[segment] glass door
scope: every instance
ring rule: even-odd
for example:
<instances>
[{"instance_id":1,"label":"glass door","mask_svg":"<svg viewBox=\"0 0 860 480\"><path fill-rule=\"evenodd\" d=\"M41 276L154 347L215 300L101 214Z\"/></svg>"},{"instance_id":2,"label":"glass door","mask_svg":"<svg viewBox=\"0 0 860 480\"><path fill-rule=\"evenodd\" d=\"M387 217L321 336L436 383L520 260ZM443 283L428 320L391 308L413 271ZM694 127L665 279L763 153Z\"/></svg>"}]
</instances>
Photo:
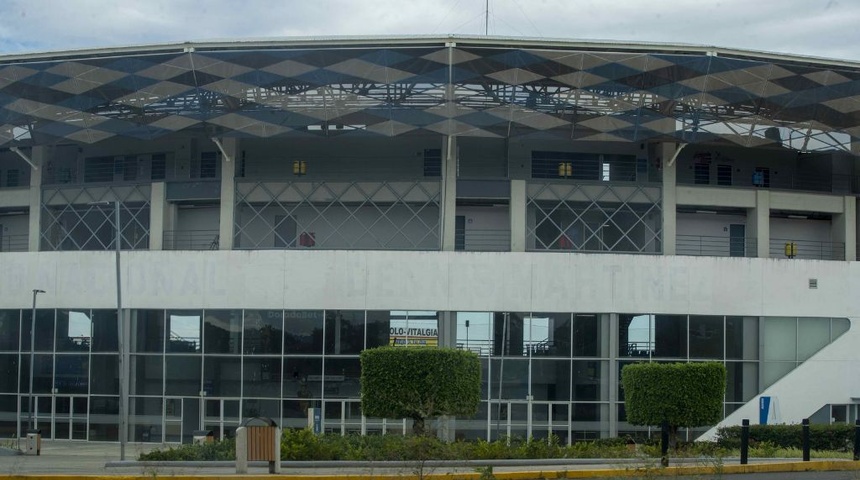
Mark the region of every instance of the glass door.
<instances>
[{"instance_id":1,"label":"glass door","mask_svg":"<svg viewBox=\"0 0 860 480\"><path fill-rule=\"evenodd\" d=\"M205 430L211 430L216 438L220 439L234 437L236 428L240 425L240 403L239 399L228 399L206 398L204 408L204 417L203 422Z\"/></svg>"}]
</instances>

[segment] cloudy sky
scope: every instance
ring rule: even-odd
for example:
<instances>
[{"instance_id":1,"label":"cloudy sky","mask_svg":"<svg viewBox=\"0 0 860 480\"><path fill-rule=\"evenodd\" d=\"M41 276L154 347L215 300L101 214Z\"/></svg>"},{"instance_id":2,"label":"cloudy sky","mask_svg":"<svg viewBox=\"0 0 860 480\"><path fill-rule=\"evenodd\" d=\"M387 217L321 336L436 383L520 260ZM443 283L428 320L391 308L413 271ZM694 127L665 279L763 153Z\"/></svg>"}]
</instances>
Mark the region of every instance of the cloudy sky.
<instances>
[{"instance_id":1,"label":"cloudy sky","mask_svg":"<svg viewBox=\"0 0 860 480\"><path fill-rule=\"evenodd\" d=\"M212 39L265 38L296 36L447 34L484 35L486 0L71 0L0 0L0 54ZM860 0L489 0L489 35L685 43L860 60Z\"/></svg>"}]
</instances>

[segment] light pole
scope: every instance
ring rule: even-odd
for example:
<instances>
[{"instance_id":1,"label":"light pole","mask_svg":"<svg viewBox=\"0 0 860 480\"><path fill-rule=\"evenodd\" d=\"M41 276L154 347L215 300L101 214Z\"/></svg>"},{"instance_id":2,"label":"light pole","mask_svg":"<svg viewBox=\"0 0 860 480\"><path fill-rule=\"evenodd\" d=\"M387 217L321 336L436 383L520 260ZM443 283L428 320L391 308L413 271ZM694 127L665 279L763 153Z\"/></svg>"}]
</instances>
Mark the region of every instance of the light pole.
<instances>
[{"instance_id":1,"label":"light pole","mask_svg":"<svg viewBox=\"0 0 860 480\"><path fill-rule=\"evenodd\" d=\"M120 252L121 248L120 200L115 200L111 202L107 201L90 203L90 205L113 205L115 234L114 243L116 271L115 277L117 298L117 320L118 350L119 394L120 398L118 411L119 419L120 457L121 462L126 459L125 454L127 438L127 419L126 412L128 403L127 386L128 377L126 372L128 361L126 357L125 338L125 328L122 313L121 278Z\"/></svg>"},{"instance_id":2,"label":"light pole","mask_svg":"<svg viewBox=\"0 0 860 480\"><path fill-rule=\"evenodd\" d=\"M37 295L40 293L47 293L43 290L39 289L33 289L30 334L30 355L29 378L29 415L28 424L30 429L35 430L36 428L34 414L33 382L34 380L34 357L35 333L36 311L36 305Z\"/></svg>"}]
</instances>

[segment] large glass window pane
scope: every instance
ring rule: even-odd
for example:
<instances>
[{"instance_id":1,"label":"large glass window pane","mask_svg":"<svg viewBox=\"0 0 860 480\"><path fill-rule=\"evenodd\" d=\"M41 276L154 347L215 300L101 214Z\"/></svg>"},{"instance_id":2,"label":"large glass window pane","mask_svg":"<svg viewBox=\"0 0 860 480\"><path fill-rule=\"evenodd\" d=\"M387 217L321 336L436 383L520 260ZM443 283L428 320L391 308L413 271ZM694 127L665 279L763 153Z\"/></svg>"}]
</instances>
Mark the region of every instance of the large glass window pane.
<instances>
[{"instance_id":1,"label":"large glass window pane","mask_svg":"<svg viewBox=\"0 0 860 480\"><path fill-rule=\"evenodd\" d=\"M35 354L33 374L33 393L50 393L53 386L53 374L54 360L52 354ZM30 354L19 356L21 364L19 382L21 392L29 391L30 385Z\"/></svg>"},{"instance_id":2,"label":"large glass window pane","mask_svg":"<svg viewBox=\"0 0 860 480\"><path fill-rule=\"evenodd\" d=\"M324 393L324 398L360 398L360 360L357 358L327 358L325 362Z\"/></svg>"},{"instance_id":3,"label":"large glass window pane","mask_svg":"<svg viewBox=\"0 0 860 480\"><path fill-rule=\"evenodd\" d=\"M757 360L759 357L759 344L758 340L759 336L759 317L752 317L726 316L726 359L749 360Z\"/></svg>"},{"instance_id":4,"label":"large glass window pane","mask_svg":"<svg viewBox=\"0 0 860 480\"><path fill-rule=\"evenodd\" d=\"M93 333L92 352L118 352L118 327L116 309L104 309L102 310L92 310L92 317Z\"/></svg>"},{"instance_id":5,"label":"large glass window pane","mask_svg":"<svg viewBox=\"0 0 860 480\"><path fill-rule=\"evenodd\" d=\"M830 318L816 318L800 317L798 320L798 351L797 353L799 361L805 361L822 348L829 344L831 335L830 328Z\"/></svg>"},{"instance_id":6,"label":"large glass window pane","mask_svg":"<svg viewBox=\"0 0 860 480\"><path fill-rule=\"evenodd\" d=\"M322 311L291 311L289 310L284 312L284 355L299 354L323 354L323 322L324 316Z\"/></svg>"},{"instance_id":7,"label":"large glass window pane","mask_svg":"<svg viewBox=\"0 0 860 480\"><path fill-rule=\"evenodd\" d=\"M727 373L726 396L726 402L745 402L751 400L758 392L758 364L751 362L726 362Z\"/></svg>"},{"instance_id":8,"label":"large glass window pane","mask_svg":"<svg viewBox=\"0 0 860 480\"><path fill-rule=\"evenodd\" d=\"M242 310L206 310L204 318L204 348L206 353L237 354L241 353L242 315Z\"/></svg>"},{"instance_id":9,"label":"large glass window pane","mask_svg":"<svg viewBox=\"0 0 860 480\"><path fill-rule=\"evenodd\" d=\"M283 396L287 398L310 399L317 399L321 398L322 392L322 358L298 357L288 357L284 359L283 376Z\"/></svg>"},{"instance_id":10,"label":"large glass window pane","mask_svg":"<svg viewBox=\"0 0 860 480\"><path fill-rule=\"evenodd\" d=\"M245 398L242 403L242 418L256 417L280 418L280 401L276 400L257 399L251 398Z\"/></svg>"},{"instance_id":11,"label":"large glass window pane","mask_svg":"<svg viewBox=\"0 0 860 480\"><path fill-rule=\"evenodd\" d=\"M545 355L569 358L571 351L571 314L567 313L534 313L531 317L533 320L532 324L533 328L539 325L546 325L547 334Z\"/></svg>"},{"instance_id":12,"label":"large glass window pane","mask_svg":"<svg viewBox=\"0 0 860 480\"><path fill-rule=\"evenodd\" d=\"M65 355L56 355L54 387L58 393L64 393L87 394L89 389L89 355L67 354Z\"/></svg>"},{"instance_id":13,"label":"large glass window pane","mask_svg":"<svg viewBox=\"0 0 860 480\"><path fill-rule=\"evenodd\" d=\"M114 395L119 393L119 360L118 355L94 354L91 358L91 394L101 394Z\"/></svg>"},{"instance_id":14,"label":"large glass window pane","mask_svg":"<svg viewBox=\"0 0 860 480\"><path fill-rule=\"evenodd\" d=\"M327 355L350 354L357 354L364 348L364 310L327 310L325 313L325 327L326 333L325 352Z\"/></svg>"},{"instance_id":15,"label":"large glass window pane","mask_svg":"<svg viewBox=\"0 0 860 480\"><path fill-rule=\"evenodd\" d=\"M654 348L654 338L655 316L646 314L619 314L619 357L640 357L649 358L653 352Z\"/></svg>"},{"instance_id":16,"label":"large glass window pane","mask_svg":"<svg viewBox=\"0 0 860 480\"><path fill-rule=\"evenodd\" d=\"M265 397L280 398L282 376L281 371L281 357L254 357L244 359L243 375L243 395L246 397Z\"/></svg>"},{"instance_id":17,"label":"large glass window pane","mask_svg":"<svg viewBox=\"0 0 860 480\"><path fill-rule=\"evenodd\" d=\"M182 395L199 396L201 389L201 356L194 356L167 355L165 358L165 395Z\"/></svg>"},{"instance_id":18,"label":"large glass window pane","mask_svg":"<svg viewBox=\"0 0 860 480\"><path fill-rule=\"evenodd\" d=\"M688 318L690 323L689 334L690 358L723 359L723 316L698 316L692 315Z\"/></svg>"},{"instance_id":19,"label":"large glass window pane","mask_svg":"<svg viewBox=\"0 0 860 480\"><path fill-rule=\"evenodd\" d=\"M388 311L367 311L367 338L366 340L367 348L373 348L392 344L392 337L397 333L392 328L392 312Z\"/></svg>"},{"instance_id":20,"label":"large glass window pane","mask_svg":"<svg viewBox=\"0 0 860 480\"><path fill-rule=\"evenodd\" d=\"M18 367L18 354L0 354L0 393L18 393L18 380L19 376Z\"/></svg>"},{"instance_id":21,"label":"large glass window pane","mask_svg":"<svg viewBox=\"0 0 860 480\"><path fill-rule=\"evenodd\" d=\"M278 355L282 354L283 318L283 312L279 310L244 310L244 335L243 339L244 345L243 352L247 355Z\"/></svg>"},{"instance_id":22,"label":"large glass window pane","mask_svg":"<svg viewBox=\"0 0 860 480\"><path fill-rule=\"evenodd\" d=\"M106 397L94 396L90 398L89 441L116 441L119 439L118 430L118 421L119 401L118 397Z\"/></svg>"},{"instance_id":23,"label":"large glass window pane","mask_svg":"<svg viewBox=\"0 0 860 480\"><path fill-rule=\"evenodd\" d=\"M687 358L687 317L676 315L655 315L654 339L655 343L653 356L667 358Z\"/></svg>"},{"instance_id":24,"label":"large glass window pane","mask_svg":"<svg viewBox=\"0 0 860 480\"><path fill-rule=\"evenodd\" d=\"M58 310L56 324L56 351L61 352L89 352L92 334L92 324L89 310Z\"/></svg>"},{"instance_id":25,"label":"large glass window pane","mask_svg":"<svg viewBox=\"0 0 860 480\"><path fill-rule=\"evenodd\" d=\"M165 315L163 310L133 310L131 313L131 330L132 338L131 343L133 352L146 353L164 353L165 331Z\"/></svg>"},{"instance_id":26,"label":"large glass window pane","mask_svg":"<svg viewBox=\"0 0 860 480\"><path fill-rule=\"evenodd\" d=\"M17 352L19 348L20 310L0 310L0 351L10 351Z\"/></svg>"},{"instance_id":27,"label":"large glass window pane","mask_svg":"<svg viewBox=\"0 0 860 480\"><path fill-rule=\"evenodd\" d=\"M175 310L173 311L168 311L167 318L168 319L167 326L168 339L167 351L171 353L180 353L201 352L201 326L202 314L200 311L186 310Z\"/></svg>"},{"instance_id":28,"label":"large glass window pane","mask_svg":"<svg viewBox=\"0 0 860 480\"><path fill-rule=\"evenodd\" d=\"M493 323L493 314L490 312L456 312L456 321L457 325L456 330L456 342L459 348L463 348L472 351L481 356L490 355L492 347Z\"/></svg>"},{"instance_id":29,"label":"large glass window pane","mask_svg":"<svg viewBox=\"0 0 860 480\"><path fill-rule=\"evenodd\" d=\"M54 345L54 321L55 311L51 309L36 310L36 331L39 333L34 337L35 351L40 352L49 352L53 351ZM32 314L30 310L22 310L22 326L21 333L22 338L21 351L30 351L31 338L30 337L30 319Z\"/></svg>"},{"instance_id":30,"label":"large glass window pane","mask_svg":"<svg viewBox=\"0 0 860 480\"><path fill-rule=\"evenodd\" d=\"M162 398L137 398L133 397L129 399L129 410L131 414L129 419L129 423L133 440L137 442L161 442L160 434L162 423Z\"/></svg>"},{"instance_id":31,"label":"large glass window pane","mask_svg":"<svg viewBox=\"0 0 860 480\"><path fill-rule=\"evenodd\" d=\"M781 378L797 367L795 362L762 362L762 384L761 386L762 390L772 385Z\"/></svg>"},{"instance_id":32,"label":"large glass window pane","mask_svg":"<svg viewBox=\"0 0 860 480\"><path fill-rule=\"evenodd\" d=\"M159 355L130 355L130 370L133 376L133 380L130 386L130 394L135 395L162 395L164 391L163 388L163 357Z\"/></svg>"},{"instance_id":33,"label":"large glass window pane","mask_svg":"<svg viewBox=\"0 0 860 480\"><path fill-rule=\"evenodd\" d=\"M797 322L795 317L768 317L764 319L763 345L764 353L764 360L769 361L796 361L797 331Z\"/></svg>"},{"instance_id":34,"label":"large glass window pane","mask_svg":"<svg viewBox=\"0 0 860 480\"><path fill-rule=\"evenodd\" d=\"M609 386L608 369L607 362L594 360L577 360L572 362L573 368L573 401L598 401L608 399Z\"/></svg>"},{"instance_id":35,"label":"large glass window pane","mask_svg":"<svg viewBox=\"0 0 860 480\"><path fill-rule=\"evenodd\" d=\"M207 396L224 397L239 397L241 394L241 376L242 370L240 357L212 356L204 356L204 367L203 390Z\"/></svg>"},{"instance_id":36,"label":"large glass window pane","mask_svg":"<svg viewBox=\"0 0 860 480\"><path fill-rule=\"evenodd\" d=\"M850 321L846 318L833 318L832 320L831 341L836 339L844 333L847 332L850 327Z\"/></svg>"},{"instance_id":37,"label":"large glass window pane","mask_svg":"<svg viewBox=\"0 0 860 480\"><path fill-rule=\"evenodd\" d=\"M573 357L587 357L606 356L608 353L608 346L605 341L604 330L604 325L601 315L593 314L574 314L573 323Z\"/></svg>"},{"instance_id":38,"label":"large glass window pane","mask_svg":"<svg viewBox=\"0 0 860 480\"><path fill-rule=\"evenodd\" d=\"M525 328L525 319L530 314L515 312L493 312L493 355L500 356L522 356L527 353L525 346L526 335Z\"/></svg>"},{"instance_id":39,"label":"large glass window pane","mask_svg":"<svg viewBox=\"0 0 860 480\"><path fill-rule=\"evenodd\" d=\"M438 346L438 317L436 311L389 311L389 334L385 344L399 346ZM373 334L375 338L371 341L375 343L382 341L379 321L373 325L375 330Z\"/></svg>"},{"instance_id":40,"label":"large glass window pane","mask_svg":"<svg viewBox=\"0 0 860 480\"><path fill-rule=\"evenodd\" d=\"M571 362L569 359L565 360L556 360L532 359L531 364L532 395L534 400L543 401L569 401L571 385Z\"/></svg>"},{"instance_id":41,"label":"large glass window pane","mask_svg":"<svg viewBox=\"0 0 860 480\"><path fill-rule=\"evenodd\" d=\"M0 437L5 438L14 438L18 435L17 424L18 415L17 410L17 396L9 395L0 395Z\"/></svg>"},{"instance_id":42,"label":"large glass window pane","mask_svg":"<svg viewBox=\"0 0 860 480\"><path fill-rule=\"evenodd\" d=\"M490 391L490 395L494 400L499 398L499 387L501 378L501 399L525 399L528 392L528 360L521 357L515 358L496 359L492 360L490 380L489 385Z\"/></svg>"}]
</instances>

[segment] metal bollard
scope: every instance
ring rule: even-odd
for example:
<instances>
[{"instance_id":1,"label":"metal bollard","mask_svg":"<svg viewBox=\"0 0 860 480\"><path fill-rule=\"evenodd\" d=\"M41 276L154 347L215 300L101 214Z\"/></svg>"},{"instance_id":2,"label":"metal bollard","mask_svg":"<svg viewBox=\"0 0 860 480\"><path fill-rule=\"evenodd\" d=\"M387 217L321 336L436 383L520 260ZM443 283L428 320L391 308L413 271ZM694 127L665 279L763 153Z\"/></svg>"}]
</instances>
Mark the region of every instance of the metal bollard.
<instances>
[{"instance_id":1,"label":"metal bollard","mask_svg":"<svg viewBox=\"0 0 860 480\"><path fill-rule=\"evenodd\" d=\"M749 426L750 424L749 419L743 419L742 422L740 445L740 464L744 465L748 464L749 438Z\"/></svg>"},{"instance_id":2,"label":"metal bollard","mask_svg":"<svg viewBox=\"0 0 860 480\"><path fill-rule=\"evenodd\" d=\"M802 420L802 447L803 461L810 461L810 441L809 437L810 431L809 420L810 419L806 418Z\"/></svg>"},{"instance_id":3,"label":"metal bollard","mask_svg":"<svg viewBox=\"0 0 860 480\"><path fill-rule=\"evenodd\" d=\"M854 461L860 461L860 419L856 419L855 422L854 438L853 457Z\"/></svg>"},{"instance_id":4,"label":"metal bollard","mask_svg":"<svg viewBox=\"0 0 860 480\"><path fill-rule=\"evenodd\" d=\"M667 467L669 464L668 450L669 444L669 428L668 421L664 420L661 425L661 462L662 466Z\"/></svg>"}]
</instances>

